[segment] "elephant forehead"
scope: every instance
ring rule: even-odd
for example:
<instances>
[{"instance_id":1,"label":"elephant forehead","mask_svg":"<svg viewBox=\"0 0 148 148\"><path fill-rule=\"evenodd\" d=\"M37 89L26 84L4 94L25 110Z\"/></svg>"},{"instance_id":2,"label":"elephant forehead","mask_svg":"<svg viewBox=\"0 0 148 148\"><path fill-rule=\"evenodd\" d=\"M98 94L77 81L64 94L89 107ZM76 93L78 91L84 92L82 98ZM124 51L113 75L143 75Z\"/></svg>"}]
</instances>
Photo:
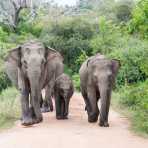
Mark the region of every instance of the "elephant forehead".
<instances>
[{"instance_id":1,"label":"elephant forehead","mask_svg":"<svg viewBox=\"0 0 148 148\"><path fill-rule=\"evenodd\" d=\"M21 47L23 48L34 49L43 48L45 47L40 44L26 44Z\"/></svg>"},{"instance_id":2,"label":"elephant forehead","mask_svg":"<svg viewBox=\"0 0 148 148\"><path fill-rule=\"evenodd\" d=\"M98 60L92 61L92 65L95 66L99 67L100 68L108 68L112 66L112 62L111 64L110 60L102 59L103 60Z\"/></svg>"},{"instance_id":3,"label":"elephant forehead","mask_svg":"<svg viewBox=\"0 0 148 148\"><path fill-rule=\"evenodd\" d=\"M70 89L70 85L69 84L65 85L67 84L62 84L59 86L61 90L65 90L65 91Z\"/></svg>"},{"instance_id":4,"label":"elephant forehead","mask_svg":"<svg viewBox=\"0 0 148 148\"><path fill-rule=\"evenodd\" d=\"M29 41L31 42L27 42L22 45L22 48L37 49L40 48L44 48L44 46L41 42L33 41Z\"/></svg>"}]
</instances>

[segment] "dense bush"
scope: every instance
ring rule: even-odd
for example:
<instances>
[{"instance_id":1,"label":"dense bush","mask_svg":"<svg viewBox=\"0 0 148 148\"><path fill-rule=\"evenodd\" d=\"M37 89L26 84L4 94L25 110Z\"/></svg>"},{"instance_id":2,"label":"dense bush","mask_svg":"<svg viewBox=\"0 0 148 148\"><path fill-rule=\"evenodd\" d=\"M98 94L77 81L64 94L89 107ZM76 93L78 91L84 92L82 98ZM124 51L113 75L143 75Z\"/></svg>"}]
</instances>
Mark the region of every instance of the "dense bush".
<instances>
[{"instance_id":1,"label":"dense bush","mask_svg":"<svg viewBox=\"0 0 148 148\"><path fill-rule=\"evenodd\" d=\"M132 18L130 22L129 29L130 32L133 33L139 33L142 38L148 39L148 1L146 0L140 0L136 7L134 9L132 14Z\"/></svg>"},{"instance_id":2,"label":"dense bush","mask_svg":"<svg viewBox=\"0 0 148 148\"><path fill-rule=\"evenodd\" d=\"M8 86L12 85L11 84L4 70L4 60L9 48L10 48L11 45L7 43L4 43L0 41L0 93L4 88L5 90Z\"/></svg>"},{"instance_id":3,"label":"dense bush","mask_svg":"<svg viewBox=\"0 0 148 148\"><path fill-rule=\"evenodd\" d=\"M43 35L42 40L44 42L48 45L60 51L64 57L65 61L65 62L69 67L69 68L73 69L74 72L78 72L79 68L79 65L76 65L75 62L81 54L81 51L85 51L86 53L86 54L90 55L92 50L90 44L90 38L91 40L94 34L93 25L87 21L80 19L76 19L70 20L72 19L64 21L59 22L59 24L55 25L53 24L51 28Z\"/></svg>"},{"instance_id":4,"label":"dense bush","mask_svg":"<svg viewBox=\"0 0 148 148\"><path fill-rule=\"evenodd\" d=\"M75 88L77 91L80 91L80 79L79 74L74 74L72 77Z\"/></svg>"},{"instance_id":5,"label":"dense bush","mask_svg":"<svg viewBox=\"0 0 148 148\"><path fill-rule=\"evenodd\" d=\"M0 129L1 127L12 126L12 121L16 121L14 120L18 119L20 111L19 103L18 94L17 90L13 88L9 88L5 90L0 94L0 118L1 116L0 121Z\"/></svg>"},{"instance_id":6,"label":"dense bush","mask_svg":"<svg viewBox=\"0 0 148 148\"><path fill-rule=\"evenodd\" d=\"M4 71L1 70L0 73L0 92L5 89L9 86L11 86L11 83Z\"/></svg>"},{"instance_id":7,"label":"dense bush","mask_svg":"<svg viewBox=\"0 0 148 148\"><path fill-rule=\"evenodd\" d=\"M115 49L116 49L119 43L118 40L118 38L121 38L121 34L119 28L110 21L107 21L105 17L100 17L99 24L99 32L94 37L91 41L91 47L93 48L93 52L94 54L98 52L102 53L103 54L108 54L114 50Z\"/></svg>"},{"instance_id":8,"label":"dense bush","mask_svg":"<svg viewBox=\"0 0 148 148\"><path fill-rule=\"evenodd\" d=\"M116 15L118 22L124 22L125 23L131 19L132 12L133 6L134 8L135 2L132 0L120 0L116 2L115 9Z\"/></svg>"},{"instance_id":9,"label":"dense bush","mask_svg":"<svg viewBox=\"0 0 148 148\"><path fill-rule=\"evenodd\" d=\"M148 46L147 42L141 41L135 38L130 38L125 38L119 41L122 46L118 45L117 50L109 54L110 57L119 59L121 61L121 65L122 65L119 72L117 81L119 85L123 85L127 83L131 83L129 84L135 83L139 81L143 81L148 77L147 72L148 58L147 60L148 52Z\"/></svg>"},{"instance_id":10,"label":"dense bush","mask_svg":"<svg viewBox=\"0 0 148 148\"><path fill-rule=\"evenodd\" d=\"M120 102L131 110L134 111L133 121L134 127L137 131L138 130L142 131L148 134L148 98L148 80L143 83L137 83L136 85L128 86L125 87L120 90Z\"/></svg>"},{"instance_id":11,"label":"dense bush","mask_svg":"<svg viewBox=\"0 0 148 148\"><path fill-rule=\"evenodd\" d=\"M8 37L8 33L4 31L2 27L0 25L0 41L4 41L2 42L6 41L7 37Z\"/></svg>"}]
</instances>

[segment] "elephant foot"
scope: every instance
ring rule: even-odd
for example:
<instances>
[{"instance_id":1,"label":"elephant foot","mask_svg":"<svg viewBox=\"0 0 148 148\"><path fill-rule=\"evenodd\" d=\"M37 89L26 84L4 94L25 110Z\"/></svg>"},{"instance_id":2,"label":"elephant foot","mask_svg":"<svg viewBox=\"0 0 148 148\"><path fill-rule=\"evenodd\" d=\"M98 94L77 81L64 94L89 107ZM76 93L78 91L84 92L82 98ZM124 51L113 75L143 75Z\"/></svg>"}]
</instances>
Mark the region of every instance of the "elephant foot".
<instances>
[{"instance_id":1,"label":"elephant foot","mask_svg":"<svg viewBox=\"0 0 148 148\"><path fill-rule=\"evenodd\" d=\"M37 124L42 122L43 120L42 116L41 118L33 118L33 124Z\"/></svg>"},{"instance_id":2,"label":"elephant foot","mask_svg":"<svg viewBox=\"0 0 148 148\"><path fill-rule=\"evenodd\" d=\"M50 106L50 112L53 112L53 106Z\"/></svg>"},{"instance_id":3,"label":"elephant foot","mask_svg":"<svg viewBox=\"0 0 148 148\"><path fill-rule=\"evenodd\" d=\"M68 116L63 116L62 118L63 120L67 120L68 118Z\"/></svg>"},{"instance_id":4,"label":"elephant foot","mask_svg":"<svg viewBox=\"0 0 148 148\"><path fill-rule=\"evenodd\" d=\"M46 113L52 111L48 108L50 107L42 107L41 110L42 113Z\"/></svg>"},{"instance_id":5,"label":"elephant foot","mask_svg":"<svg viewBox=\"0 0 148 148\"><path fill-rule=\"evenodd\" d=\"M67 120L69 118L66 116L56 116L56 119L59 120Z\"/></svg>"},{"instance_id":6,"label":"elephant foot","mask_svg":"<svg viewBox=\"0 0 148 148\"><path fill-rule=\"evenodd\" d=\"M107 122L100 121L99 124L99 126L104 127L109 127L109 123Z\"/></svg>"},{"instance_id":7,"label":"elephant foot","mask_svg":"<svg viewBox=\"0 0 148 148\"><path fill-rule=\"evenodd\" d=\"M33 119L29 117L27 117L21 120L21 124L24 126L29 126L34 124L33 121Z\"/></svg>"},{"instance_id":8,"label":"elephant foot","mask_svg":"<svg viewBox=\"0 0 148 148\"><path fill-rule=\"evenodd\" d=\"M93 114L95 115L88 116L88 121L89 123L93 123L98 121L98 114Z\"/></svg>"},{"instance_id":9,"label":"elephant foot","mask_svg":"<svg viewBox=\"0 0 148 148\"><path fill-rule=\"evenodd\" d=\"M57 115L56 118L58 120L62 120L63 118L63 116L59 115Z\"/></svg>"}]
</instances>

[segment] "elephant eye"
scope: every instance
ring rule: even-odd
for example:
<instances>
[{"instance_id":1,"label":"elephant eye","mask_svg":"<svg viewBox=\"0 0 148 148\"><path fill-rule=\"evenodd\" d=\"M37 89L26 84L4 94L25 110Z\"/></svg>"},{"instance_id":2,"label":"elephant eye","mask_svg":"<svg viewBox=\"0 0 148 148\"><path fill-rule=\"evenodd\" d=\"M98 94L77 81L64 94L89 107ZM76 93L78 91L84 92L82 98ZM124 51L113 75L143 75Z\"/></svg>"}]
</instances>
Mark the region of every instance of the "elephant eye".
<instances>
[{"instance_id":1,"label":"elephant eye","mask_svg":"<svg viewBox=\"0 0 148 148\"><path fill-rule=\"evenodd\" d=\"M38 50L39 53L42 53L42 50L44 49L40 48Z\"/></svg>"},{"instance_id":2,"label":"elephant eye","mask_svg":"<svg viewBox=\"0 0 148 148\"><path fill-rule=\"evenodd\" d=\"M27 48L25 49L27 54L30 54L30 50L31 49Z\"/></svg>"},{"instance_id":3,"label":"elephant eye","mask_svg":"<svg viewBox=\"0 0 148 148\"><path fill-rule=\"evenodd\" d=\"M25 60L23 60L23 64L26 69L28 68L27 63L27 61Z\"/></svg>"},{"instance_id":4,"label":"elephant eye","mask_svg":"<svg viewBox=\"0 0 148 148\"><path fill-rule=\"evenodd\" d=\"M46 63L46 60L44 59L43 58L41 63L44 64Z\"/></svg>"}]
</instances>

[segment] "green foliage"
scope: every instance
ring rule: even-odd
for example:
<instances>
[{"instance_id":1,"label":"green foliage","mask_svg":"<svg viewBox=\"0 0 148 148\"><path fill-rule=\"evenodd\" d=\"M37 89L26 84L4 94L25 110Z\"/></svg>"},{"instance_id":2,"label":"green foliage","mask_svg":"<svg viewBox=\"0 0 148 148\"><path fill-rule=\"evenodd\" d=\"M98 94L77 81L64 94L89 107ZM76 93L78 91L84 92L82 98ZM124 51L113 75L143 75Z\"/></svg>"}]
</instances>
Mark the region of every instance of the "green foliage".
<instances>
[{"instance_id":1,"label":"green foliage","mask_svg":"<svg viewBox=\"0 0 148 148\"><path fill-rule=\"evenodd\" d=\"M0 118L1 116L0 121L0 128L6 127L6 123L7 125L8 126L12 126L12 121L14 122L17 118L18 120L19 113L20 115L19 104L18 93L16 89L12 88L9 88L5 90L0 94Z\"/></svg>"},{"instance_id":2,"label":"green foliage","mask_svg":"<svg viewBox=\"0 0 148 148\"><path fill-rule=\"evenodd\" d=\"M72 77L74 85L76 89L76 90L80 91L80 79L79 74L74 74Z\"/></svg>"},{"instance_id":3,"label":"green foliage","mask_svg":"<svg viewBox=\"0 0 148 148\"><path fill-rule=\"evenodd\" d=\"M106 17L100 17L99 24L99 33L92 39L91 43L92 49L93 47L93 52L94 54L98 52L99 52L103 54L108 54L114 50L118 44L118 38L122 37L120 32L119 27L115 26L111 21L108 21L104 18Z\"/></svg>"},{"instance_id":4,"label":"green foliage","mask_svg":"<svg viewBox=\"0 0 148 148\"><path fill-rule=\"evenodd\" d=\"M42 36L44 37L41 37L43 42L52 47L56 49L61 52L64 57L65 63L70 67L68 68L73 69L74 72L78 72L80 64L78 65L75 64L75 63L81 54L81 50L87 52L85 53L90 55L92 49L91 49L89 40L93 37L94 33L93 26L93 24L91 24L87 21L81 19L77 19L77 18L72 20L70 19L64 21L58 22L60 23L55 26L54 23L51 28L45 32Z\"/></svg>"},{"instance_id":5,"label":"green foliage","mask_svg":"<svg viewBox=\"0 0 148 148\"><path fill-rule=\"evenodd\" d=\"M133 120L133 128L139 131L141 131L147 134L148 134L148 98L148 80L143 83L138 83L135 85L131 86L127 86L123 87L120 91L120 103L121 103L127 107L132 111L134 111Z\"/></svg>"},{"instance_id":6,"label":"green foliage","mask_svg":"<svg viewBox=\"0 0 148 148\"><path fill-rule=\"evenodd\" d=\"M76 61L75 63L79 68L81 65L88 57L86 54L86 52L82 50L80 55Z\"/></svg>"},{"instance_id":7,"label":"green foliage","mask_svg":"<svg viewBox=\"0 0 148 148\"><path fill-rule=\"evenodd\" d=\"M66 64L64 67L64 73L69 74L67 75L72 76L73 74L72 68L71 70Z\"/></svg>"},{"instance_id":8,"label":"green foliage","mask_svg":"<svg viewBox=\"0 0 148 148\"><path fill-rule=\"evenodd\" d=\"M131 10L132 11L130 7L131 6L129 6L126 4L121 4L117 6L116 9L116 15L117 19L121 22L124 21L125 22L129 21L131 17L131 12L132 14Z\"/></svg>"},{"instance_id":9,"label":"green foliage","mask_svg":"<svg viewBox=\"0 0 148 148\"><path fill-rule=\"evenodd\" d=\"M147 60L148 52L148 46L147 42L141 41L135 38L127 37L128 38L124 38L120 39L120 43L118 46L117 50L116 50L108 55L110 56L108 57L120 59L119 60L121 61L121 67L118 76L117 81L118 85L123 85L129 83L129 84L138 82L139 81L143 81L148 77L147 74L147 70L148 58Z\"/></svg>"},{"instance_id":10,"label":"green foliage","mask_svg":"<svg viewBox=\"0 0 148 148\"><path fill-rule=\"evenodd\" d=\"M142 38L148 39L148 1L146 0L140 0L140 1L134 9L133 11L132 18L129 25L129 32L132 33L139 33Z\"/></svg>"},{"instance_id":11,"label":"green foliage","mask_svg":"<svg viewBox=\"0 0 148 148\"><path fill-rule=\"evenodd\" d=\"M4 89L6 89L9 85L10 87L11 83L4 71L0 71L0 92Z\"/></svg>"},{"instance_id":12,"label":"green foliage","mask_svg":"<svg viewBox=\"0 0 148 148\"><path fill-rule=\"evenodd\" d=\"M5 42L8 36L7 32L4 32L3 28L0 26L0 41Z\"/></svg>"},{"instance_id":13,"label":"green foliage","mask_svg":"<svg viewBox=\"0 0 148 148\"><path fill-rule=\"evenodd\" d=\"M5 72L4 71L4 60L9 48L10 48L11 45L7 43L4 43L0 41L0 92L4 89L11 85L10 81L7 76Z\"/></svg>"}]
</instances>

